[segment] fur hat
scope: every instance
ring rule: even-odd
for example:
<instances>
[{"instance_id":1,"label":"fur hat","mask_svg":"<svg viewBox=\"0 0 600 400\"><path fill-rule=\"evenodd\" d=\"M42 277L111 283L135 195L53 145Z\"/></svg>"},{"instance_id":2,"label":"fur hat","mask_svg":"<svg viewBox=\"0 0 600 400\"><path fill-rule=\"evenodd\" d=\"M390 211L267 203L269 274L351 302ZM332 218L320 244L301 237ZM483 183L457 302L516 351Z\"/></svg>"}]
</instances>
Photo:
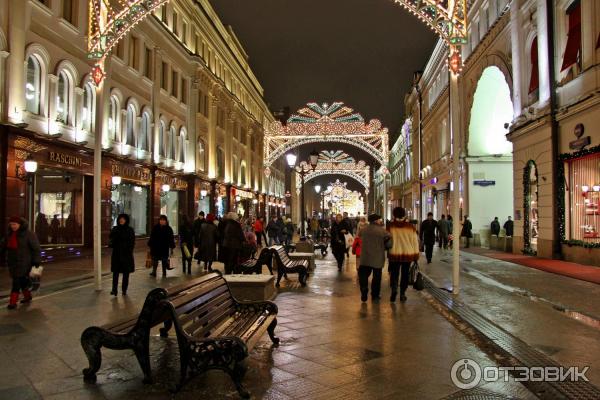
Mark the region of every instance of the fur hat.
<instances>
[{"instance_id":1,"label":"fur hat","mask_svg":"<svg viewBox=\"0 0 600 400\"><path fill-rule=\"evenodd\" d=\"M22 219L18 216L13 216L9 218L9 223L16 223L21 224L23 223Z\"/></svg>"}]
</instances>

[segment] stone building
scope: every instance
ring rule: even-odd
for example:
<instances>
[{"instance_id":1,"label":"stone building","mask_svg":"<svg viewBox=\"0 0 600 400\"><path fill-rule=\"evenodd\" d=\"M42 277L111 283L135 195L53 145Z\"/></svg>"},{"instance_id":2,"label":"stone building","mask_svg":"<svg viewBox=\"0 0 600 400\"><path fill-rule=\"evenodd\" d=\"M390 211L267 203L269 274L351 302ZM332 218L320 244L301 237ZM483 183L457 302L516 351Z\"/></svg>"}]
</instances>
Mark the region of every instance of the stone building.
<instances>
[{"instance_id":1,"label":"stone building","mask_svg":"<svg viewBox=\"0 0 600 400\"><path fill-rule=\"evenodd\" d=\"M26 215L45 245L56 247L90 246L93 240L92 225L93 148L96 140L102 140L102 232L106 234L121 211L130 214L137 235L146 236L159 214L167 214L176 231L181 213L192 217L200 211L222 214L231 210L248 216L265 213L272 196L283 197L281 172L277 171L267 180L263 175L262 148L264 127L274 120L263 98L263 89L249 67L248 57L232 29L222 24L208 1L174 0L158 8L134 27L107 58L103 90L97 91L90 74L94 62L87 57L87 37L90 2L58 0L7 0L0 2L0 163L0 222L13 214ZM26 158L35 160L39 167L33 176L26 177L24 167Z\"/></svg>"},{"instance_id":2,"label":"stone building","mask_svg":"<svg viewBox=\"0 0 600 400\"><path fill-rule=\"evenodd\" d=\"M433 212L436 218L451 211L450 166L454 149L460 152L460 217L468 214L473 224L477 242L484 246L490 245L489 224L497 215L502 223L510 216L514 219L514 233L505 249L518 253L535 253L543 257L556 257L598 265L600 258L600 214L598 210L600 195L600 146L598 98L600 47L600 4L593 0L561 0L549 11L544 0L497 0L475 1L469 4L470 42L463 50L464 66L459 78L460 128L456 139L452 137L448 124L448 100L447 49L441 41L435 48L424 70L406 98L405 131L396 144L397 148L406 148L414 156L389 167L393 184L395 174L411 165L412 196L405 196L406 181L391 186L392 201L422 213Z\"/></svg>"}]
</instances>

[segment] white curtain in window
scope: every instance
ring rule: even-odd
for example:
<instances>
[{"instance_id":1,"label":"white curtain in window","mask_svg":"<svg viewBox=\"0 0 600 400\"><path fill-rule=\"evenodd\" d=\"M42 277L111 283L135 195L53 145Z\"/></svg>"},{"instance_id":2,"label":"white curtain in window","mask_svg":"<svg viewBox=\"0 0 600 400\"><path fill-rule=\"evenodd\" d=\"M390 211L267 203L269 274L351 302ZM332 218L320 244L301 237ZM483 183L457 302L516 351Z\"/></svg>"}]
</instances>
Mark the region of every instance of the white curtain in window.
<instances>
[{"instance_id":1,"label":"white curtain in window","mask_svg":"<svg viewBox=\"0 0 600 400\"><path fill-rule=\"evenodd\" d=\"M27 73L25 89L26 110L31 113L36 114L40 114L41 81L41 67L39 62L36 57L30 56L27 60Z\"/></svg>"}]
</instances>

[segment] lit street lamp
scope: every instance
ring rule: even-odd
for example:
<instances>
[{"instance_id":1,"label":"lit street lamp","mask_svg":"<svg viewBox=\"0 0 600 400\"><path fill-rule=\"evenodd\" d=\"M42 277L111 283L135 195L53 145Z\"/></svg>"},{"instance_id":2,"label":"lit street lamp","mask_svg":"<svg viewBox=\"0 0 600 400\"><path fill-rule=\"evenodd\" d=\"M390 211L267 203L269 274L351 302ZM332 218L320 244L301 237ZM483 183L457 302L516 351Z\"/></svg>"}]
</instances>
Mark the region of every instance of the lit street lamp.
<instances>
[{"instance_id":1,"label":"lit street lamp","mask_svg":"<svg viewBox=\"0 0 600 400\"><path fill-rule=\"evenodd\" d=\"M301 189L300 193L301 213L301 218L300 227L301 237L305 237L306 235L305 225L306 213L305 207L304 194L305 177L308 172L314 171L317 165L318 161L319 153L314 150L309 154L309 165L305 162L301 162L300 165L296 166L297 156L292 153L287 153L286 158L287 163L291 170L292 170L299 174L301 178Z\"/></svg>"}]
</instances>

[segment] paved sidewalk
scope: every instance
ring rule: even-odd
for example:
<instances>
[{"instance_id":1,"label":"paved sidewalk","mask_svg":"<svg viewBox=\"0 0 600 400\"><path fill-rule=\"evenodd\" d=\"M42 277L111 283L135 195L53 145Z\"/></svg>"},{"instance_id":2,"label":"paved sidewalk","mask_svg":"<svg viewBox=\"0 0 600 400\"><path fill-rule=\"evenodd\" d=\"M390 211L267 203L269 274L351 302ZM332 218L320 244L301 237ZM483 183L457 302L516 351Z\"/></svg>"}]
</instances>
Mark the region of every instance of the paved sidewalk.
<instances>
[{"instance_id":1,"label":"paved sidewalk","mask_svg":"<svg viewBox=\"0 0 600 400\"><path fill-rule=\"evenodd\" d=\"M295 274L283 282L276 301L280 309L277 334L282 340L279 348L272 348L266 337L250 355L245 383L255 399L440 399L457 392L450 378L450 369L457 360L468 357L484 365L495 365L494 361L432 307L424 296L411 289L407 303L389 304L386 272L381 302L360 304L353 258L342 273L338 273L334 259L319 260L306 288L299 287ZM0 312L0 357L5 361L0 371L0 399L163 399L171 397L168 390L176 381L179 372L175 339L164 340L154 336L151 344L159 355L151 360L157 384L146 386L141 383L142 374L131 352L103 350L103 363L96 386L82 383L81 371L88 363L79 345L79 336L85 327L136 314L147 292L156 285L169 286L183 281L178 268L166 279L150 278L145 270L133 273L129 296L111 297L108 293L109 280L104 283L105 291L95 292L91 283L36 297L32 304L11 312L3 308ZM229 378L218 370L195 378L175 399L210 399L239 398ZM511 381L507 383L490 383L479 388L501 396L510 395L523 399L535 399L522 385Z\"/></svg>"},{"instance_id":2,"label":"paved sidewalk","mask_svg":"<svg viewBox=\"0 0 600 400\"><path fill-rule=\"evenodd\" d=\"M600 284L600 260L597 260L597 266L586 265L560 260L548 259L532 256L504 252L482 248L472 247L463 250L466 252L476 254L533 268L548 272L594 283Z\"/></svg>"},{"instance_id":3,"label":"paved sidewalk","mask_svg":"<svg viewBox=\"0 0 600 400\"><path fill-rule=\"evenodd\" d=\"M594 385L600 386L600 313L600 286L595 284L541 271L523 266L470 253L461 252L461 292L457 298L482 315L564 366L590 366L587 376ZM435 251L432 264L421 261L421 269L441 287L452 289L452 264L451 253Z\"/></svg>"}]
</instances>

